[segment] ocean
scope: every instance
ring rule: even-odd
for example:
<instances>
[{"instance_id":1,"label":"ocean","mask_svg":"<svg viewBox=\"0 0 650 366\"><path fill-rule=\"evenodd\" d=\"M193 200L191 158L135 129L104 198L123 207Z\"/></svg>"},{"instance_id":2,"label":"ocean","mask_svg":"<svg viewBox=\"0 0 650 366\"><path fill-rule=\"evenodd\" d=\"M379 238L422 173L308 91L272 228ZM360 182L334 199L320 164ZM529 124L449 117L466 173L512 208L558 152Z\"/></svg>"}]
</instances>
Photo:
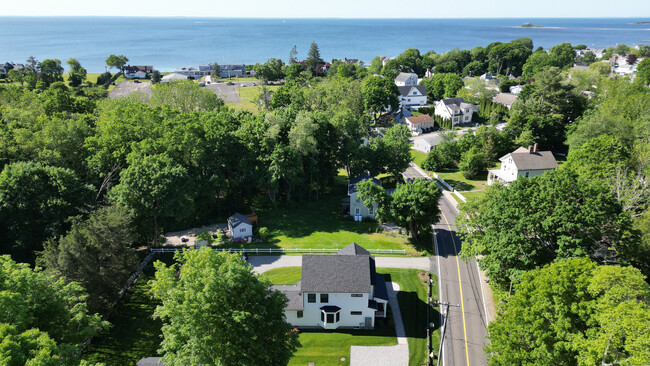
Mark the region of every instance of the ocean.
<instances>
[{"instance_id":1,"label":"ocean","mask_svg":"<svg viewBox=\"0 0 650 366\"><path fill-rule=\"evenodd\" d=\"M596 47L607 47L622 43L627 45L650 44L650 24L630 24L650 20L646 18L622 18L574 19L565 18L485 19L276 19L99 17L0 17L0 63L8 62L23 63L31 55L40 60L56 57L63 62L73 56L90 72L105 72L105 60L109 54L124 54L132 65L151 65L162 71L212 62L242 62L248 64L263 62L272 57L288 61L290 49L296 44L299 59L304 59L312 41L317 42L322 57L329 61L334 58L357 58L369 63L377 55L392 57L409 48L418 48L422 53L431 50L441 53L454 48L469 49L496 41L505 42L521 37L532 37L535 47L548 47L565 42ZM519 28L524 22L546 28Z\"/></svg>"}]
</instances>

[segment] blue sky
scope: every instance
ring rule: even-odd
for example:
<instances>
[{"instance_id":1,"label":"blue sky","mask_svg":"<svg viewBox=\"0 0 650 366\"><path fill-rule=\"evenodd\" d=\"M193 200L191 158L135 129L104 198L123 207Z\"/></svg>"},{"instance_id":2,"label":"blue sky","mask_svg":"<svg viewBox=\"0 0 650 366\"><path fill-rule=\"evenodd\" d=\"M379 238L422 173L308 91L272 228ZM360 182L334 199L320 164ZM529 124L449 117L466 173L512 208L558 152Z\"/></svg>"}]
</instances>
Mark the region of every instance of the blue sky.
<instances>
[{"instance_id":1,"label":"blue sky","mask_svg":"<svg viewBox=\"0 0 650 366\"><path fill-rule=\"evenodd\" d=\"M284 18L320 18L324 17L345 18L453 18L502 17L532 18L545 17L644 17L650 19L650 0L628 0L621 2L613 2L609 0L460 0L450 1L428 0L411 0L407 2L392 0L337 0L315 1L293 0L248 0L244 1L222 0L193 0L189 1L151 0L31 0L27 3L16 1L4 1L0 11L0 15L37 16L64 16L68 15L85 16L182 16L205 17L261 17Z\"/></svg>"}]
</instances>

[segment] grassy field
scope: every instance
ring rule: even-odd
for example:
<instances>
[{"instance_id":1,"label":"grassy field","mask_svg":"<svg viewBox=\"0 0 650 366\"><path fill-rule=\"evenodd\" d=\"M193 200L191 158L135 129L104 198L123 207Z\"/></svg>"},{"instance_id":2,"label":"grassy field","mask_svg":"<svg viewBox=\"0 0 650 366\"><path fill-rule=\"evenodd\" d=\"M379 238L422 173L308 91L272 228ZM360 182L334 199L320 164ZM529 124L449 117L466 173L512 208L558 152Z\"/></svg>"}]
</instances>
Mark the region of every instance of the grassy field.
<instances>
[{"instance_id":1,"label":"grassy field","mask_svg":"<svg viewBox=\"0 0 650 366\"><path fill-rule=\"evenodd\" d=\"M342 173L336 179L331 192L328 196L315 200L292 203L281 202L274 206L261 199L259 205L254 207L258 217L258 225L269 229L271 237L264 242L253 244L259 248L319 248L340 249L354 242L367 249L405 249L407 254L426 254L430 246L430 242L412 243L406 234L402 235L394 233L377 232L378 222L356 222L349 218L345 219L342 212L342 199L347 197L347 177ZM226 243L222 245L229 248L236 248L244 246L250 247L251 244Z\"/></svg>"},{"instance_id":2,"label":"grassy field","mask_svg":"<svg viewBox=\"0 0 650 366\"><path fill-rule=\"evenodd\" d=\"M426 331L426 301L427 289L418 276L419 270L378 268L377 272L385 274L386 280L398 283L401 289L398 295L398 299L404 323L409 346L409 365L420 365L426 363L427 346ZM349 361L349 351L351 345L391 345L397 342L388 343L391 339L382 334L388 330L380 329L381 336L366 332L304 332L299 336L302 345L289 365L303 365L311 361L319 365L347 365ZM276 284L295 284L300 278L300 267L286 267L272 270L262 274ZM435 330L431 336L434 353L437 353L440 340L439 321L439 313L432 308L430 321L435 323ZM432 275L433 283L431 290L432 296L437 299L437 278ZM340 361L342 356L347 361Z\"/></svg>"},{"instance_id":3,"label":"grassy field","mask_svg":"<svg viewBox=\"0 0 650 366\"><path fill-rule=\"evenodd\" d=\"M256 86L236 87L239 95L239 102L235 103L229 102L225 103L230 107L246 110L255 113L259 112L257 101L258 96L261 94L261 85ZM266 85L267 92L271 92L277 90L280 86L272 85ZM254 81L246 79L241 81Z\"/></svg>"},{"instance_id":4,"label":"grassy field","mask_svg":"<svg viewBox=\"0 0 650 366\"><path fill-rule=\"evenodd\" d=\"M468 201L472 199L476 199L477 197L481 197L485 194L485 190L479 190L481 191L462 192L462 194Z\"/></svg>"}]
</instances>

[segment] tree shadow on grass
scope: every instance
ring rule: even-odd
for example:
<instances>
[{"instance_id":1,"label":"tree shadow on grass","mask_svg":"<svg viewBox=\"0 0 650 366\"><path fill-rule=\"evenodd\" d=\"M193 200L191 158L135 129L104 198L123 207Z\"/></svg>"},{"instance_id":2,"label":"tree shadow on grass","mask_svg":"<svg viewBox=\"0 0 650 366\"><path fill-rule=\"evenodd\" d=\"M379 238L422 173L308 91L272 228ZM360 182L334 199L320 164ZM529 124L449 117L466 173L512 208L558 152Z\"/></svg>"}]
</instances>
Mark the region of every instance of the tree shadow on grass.
<instances>
[{"instance_id":1,"label":"tree shadow on grass","mask_svg":"<svg viewBox=\"0 0 650 366\"><path fill-rule=\"evenodd\" d=\"M451 186L458 191L464 191L471 190L476 188L475 186L466 182L450 179L444 179L446 183L447 183Z\"/></svg>"}]
</instances>

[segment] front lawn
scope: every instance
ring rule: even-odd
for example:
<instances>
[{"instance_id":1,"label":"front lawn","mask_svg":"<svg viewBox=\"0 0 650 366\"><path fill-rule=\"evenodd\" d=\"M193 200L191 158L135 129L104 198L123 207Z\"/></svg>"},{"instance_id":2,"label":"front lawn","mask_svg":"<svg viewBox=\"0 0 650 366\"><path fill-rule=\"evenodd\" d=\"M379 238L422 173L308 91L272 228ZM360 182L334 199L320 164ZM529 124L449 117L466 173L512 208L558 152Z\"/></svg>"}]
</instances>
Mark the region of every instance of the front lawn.
<instances>
[{"instance_id":1,"label":"front lawn","mask_svg":"<svg viewBox=\"0 0 650 366\"><path fill-rule=\"evenodd\" d=\"M427 154L413 149L411 149L411 156L412 160L417 166L422 167L422 165L426 159L427 158Z\"/></svg>"},{"instance_id":2,"label":"front lawn","mask_svg":"<svg viewBox=\"0 0 650 366\"><path fill-rule=\"evenodd\" d=\"M301 277L301 267L284 267L282 268L278 268L272 269L261 274L261 276L266 278L270 280L273 284L282 285L293 285L300 281Z\"/></svg>"}]
</instances>

